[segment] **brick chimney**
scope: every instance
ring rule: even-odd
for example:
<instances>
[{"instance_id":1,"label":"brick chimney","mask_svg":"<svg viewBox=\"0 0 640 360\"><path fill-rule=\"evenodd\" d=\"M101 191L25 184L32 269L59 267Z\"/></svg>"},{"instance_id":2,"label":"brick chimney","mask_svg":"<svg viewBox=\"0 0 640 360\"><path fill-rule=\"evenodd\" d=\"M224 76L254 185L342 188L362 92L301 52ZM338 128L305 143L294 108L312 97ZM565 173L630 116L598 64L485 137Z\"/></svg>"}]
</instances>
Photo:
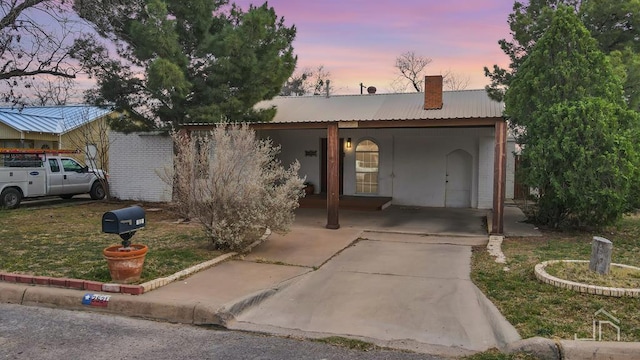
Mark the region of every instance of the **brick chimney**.
<instances>
[{"instance_id":1,"label":"brick chimney","mask_svg":"<svg viewBox=\"0 0 640 360\"><path fill-rule=\"evenodd\" d=\"M442 75L436 75L434 76L425 76L425 96L424 109L429 110L442 109L443 105L442 95L443 87L443 79Z\"/></svg>"}]
</instances>

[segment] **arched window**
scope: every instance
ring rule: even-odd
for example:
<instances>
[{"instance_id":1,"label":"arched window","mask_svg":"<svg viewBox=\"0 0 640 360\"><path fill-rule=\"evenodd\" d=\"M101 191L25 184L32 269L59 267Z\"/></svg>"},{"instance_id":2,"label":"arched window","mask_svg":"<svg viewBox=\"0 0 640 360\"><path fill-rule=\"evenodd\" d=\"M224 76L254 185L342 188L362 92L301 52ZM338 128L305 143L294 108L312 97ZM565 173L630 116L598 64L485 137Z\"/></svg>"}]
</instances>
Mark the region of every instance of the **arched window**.
<instances>
[{"instance_id":1,"label":"arched window","mask_svg":"<svg viewBox=\"0 0 640 360\"><path fill-rule=\"evenodd\" d=\"M359 143L356 148L356 193L373 194L378 193L378 182L379 156L378 145L374 142L370 140L364 140Z\"/></svg>"}]
</instances>

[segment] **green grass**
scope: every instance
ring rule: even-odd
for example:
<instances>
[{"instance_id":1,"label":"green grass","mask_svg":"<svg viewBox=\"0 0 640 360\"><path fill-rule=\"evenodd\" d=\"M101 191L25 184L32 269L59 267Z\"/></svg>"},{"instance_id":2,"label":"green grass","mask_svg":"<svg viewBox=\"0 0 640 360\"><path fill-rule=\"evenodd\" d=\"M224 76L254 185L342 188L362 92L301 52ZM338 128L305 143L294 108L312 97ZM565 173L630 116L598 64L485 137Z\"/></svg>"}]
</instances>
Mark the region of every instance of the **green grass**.
<instances>
[{"instance_id":1,"label":"green grass","mask_svg":"<svg viewBox=\"0 0 640 360\"><path fill-rule=\"evenodd\" d=\"M21 208L13 210L0 210L0 239L3 249L0 253L0 271L41 276L65 277L106 282L111 280L105 260L102 255L102 250L108 246L120 243L120 238L113 234L102 234L101 229L101 219L104 212L128 206L131 203L117 202L94 202L87 204L45 208ZM140 283L160 277L167 276L195 264L217 257L221 253L210 248L210 244L197 224L176 224L177 217L164 208L161 212L146 212L146 228L137 232L132 239L132 243L143 243L149 247L144 266Z\"/></svg>"},{"instance_id":2,"label":"green grass","mask_svg":"<svg viewBox=\"0 0 640 360\"><path fill-rule=\"evenodd\" d=\"M506 239L502 247L507 259L508 264L497 264L484 247L475 248L472 257L472 279L517 329L523 338L538 336L550 338L573 339L576 332L579 338L591 337L593 314L602 307L621 321L621 341L640 341L640 298L617 298L586 294L559 288L539 282L534 276L534 266L542 261L565 259L588 260L590 256L592 236L604 236L613 242L612 262L636 266L640 266L640 217L625 217L618 225L597 233L575 232L543 232L544 236L540 238L518 238ZM603 328L603 338L611 341L615 334L607 328ZM503 270L506 265L508 271Z\"/></svg>"},{"instance_id":3,"label":"green grass","mask_svg":"<svg viewBox=\"0 0 640 360\"><path fill-rule=\"evenodd\" d=\"M576 282L608 287L631 288L640 288L640 269L633 269L611 265L608 274L602 274L589 270L589 262L584 262L578 263L560 262L550 264L544 269L547 273L558 278Z\"/></svg>"}]
</instances>

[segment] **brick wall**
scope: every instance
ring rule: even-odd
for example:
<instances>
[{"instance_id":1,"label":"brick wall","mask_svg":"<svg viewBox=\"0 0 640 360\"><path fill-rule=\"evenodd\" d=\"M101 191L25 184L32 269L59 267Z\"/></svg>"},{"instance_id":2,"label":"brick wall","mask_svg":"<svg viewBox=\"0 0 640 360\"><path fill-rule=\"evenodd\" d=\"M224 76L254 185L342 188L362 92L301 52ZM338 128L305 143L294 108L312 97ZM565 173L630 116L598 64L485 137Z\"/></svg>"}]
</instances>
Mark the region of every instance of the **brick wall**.
<instances>
[{"instance_id":1,"label":"brick wall","mask_svg":"<svg viewBox=\"0 0 640 360\"><path fill-rule=\"evenodd\" d=\"M424 109L429 110L442 109L443 105L443 78L440 74L436 76L425 76L425 80L424 87L425 96Z\"/></svg>"},{"instance_id":2,"label":"brick wall","mask_svg":"<svg viewBox=\"0 0 640 360\"><path fill-rule=\"evenodd\" d=\"M162 181L158 174L167 166L171 166L173 155L172 142L170 137L147 133L137 133L127 134L111 131L109 137L111 143L109 149L109 164L110 186L111 195L122 200L134 200L154 202L163 202L171 200L171 186Z\"/></svg>"}]
</instances>

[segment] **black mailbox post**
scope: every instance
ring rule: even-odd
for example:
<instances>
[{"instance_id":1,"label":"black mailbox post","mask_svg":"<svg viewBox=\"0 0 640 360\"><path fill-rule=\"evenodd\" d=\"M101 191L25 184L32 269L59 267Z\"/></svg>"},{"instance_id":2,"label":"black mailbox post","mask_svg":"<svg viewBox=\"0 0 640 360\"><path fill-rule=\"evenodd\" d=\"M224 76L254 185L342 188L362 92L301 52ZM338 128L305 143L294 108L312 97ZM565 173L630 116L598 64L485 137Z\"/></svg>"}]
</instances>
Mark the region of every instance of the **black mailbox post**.
<instances>
[{"instance_id":1,"label":"black mailbox post","mask_svg":"<svg viewBox=\"0 0 640 360\"><path fill-rule=\"evenodd\" d=\"M102 232L117 234L123 239L122 244L124 248L130 247L130 238L134 235L136 231L145 228L145 214L144 209L138 206L132 206L126 208L110 211L103 214L102 221Z\"/></svg>"}]
</instances>

